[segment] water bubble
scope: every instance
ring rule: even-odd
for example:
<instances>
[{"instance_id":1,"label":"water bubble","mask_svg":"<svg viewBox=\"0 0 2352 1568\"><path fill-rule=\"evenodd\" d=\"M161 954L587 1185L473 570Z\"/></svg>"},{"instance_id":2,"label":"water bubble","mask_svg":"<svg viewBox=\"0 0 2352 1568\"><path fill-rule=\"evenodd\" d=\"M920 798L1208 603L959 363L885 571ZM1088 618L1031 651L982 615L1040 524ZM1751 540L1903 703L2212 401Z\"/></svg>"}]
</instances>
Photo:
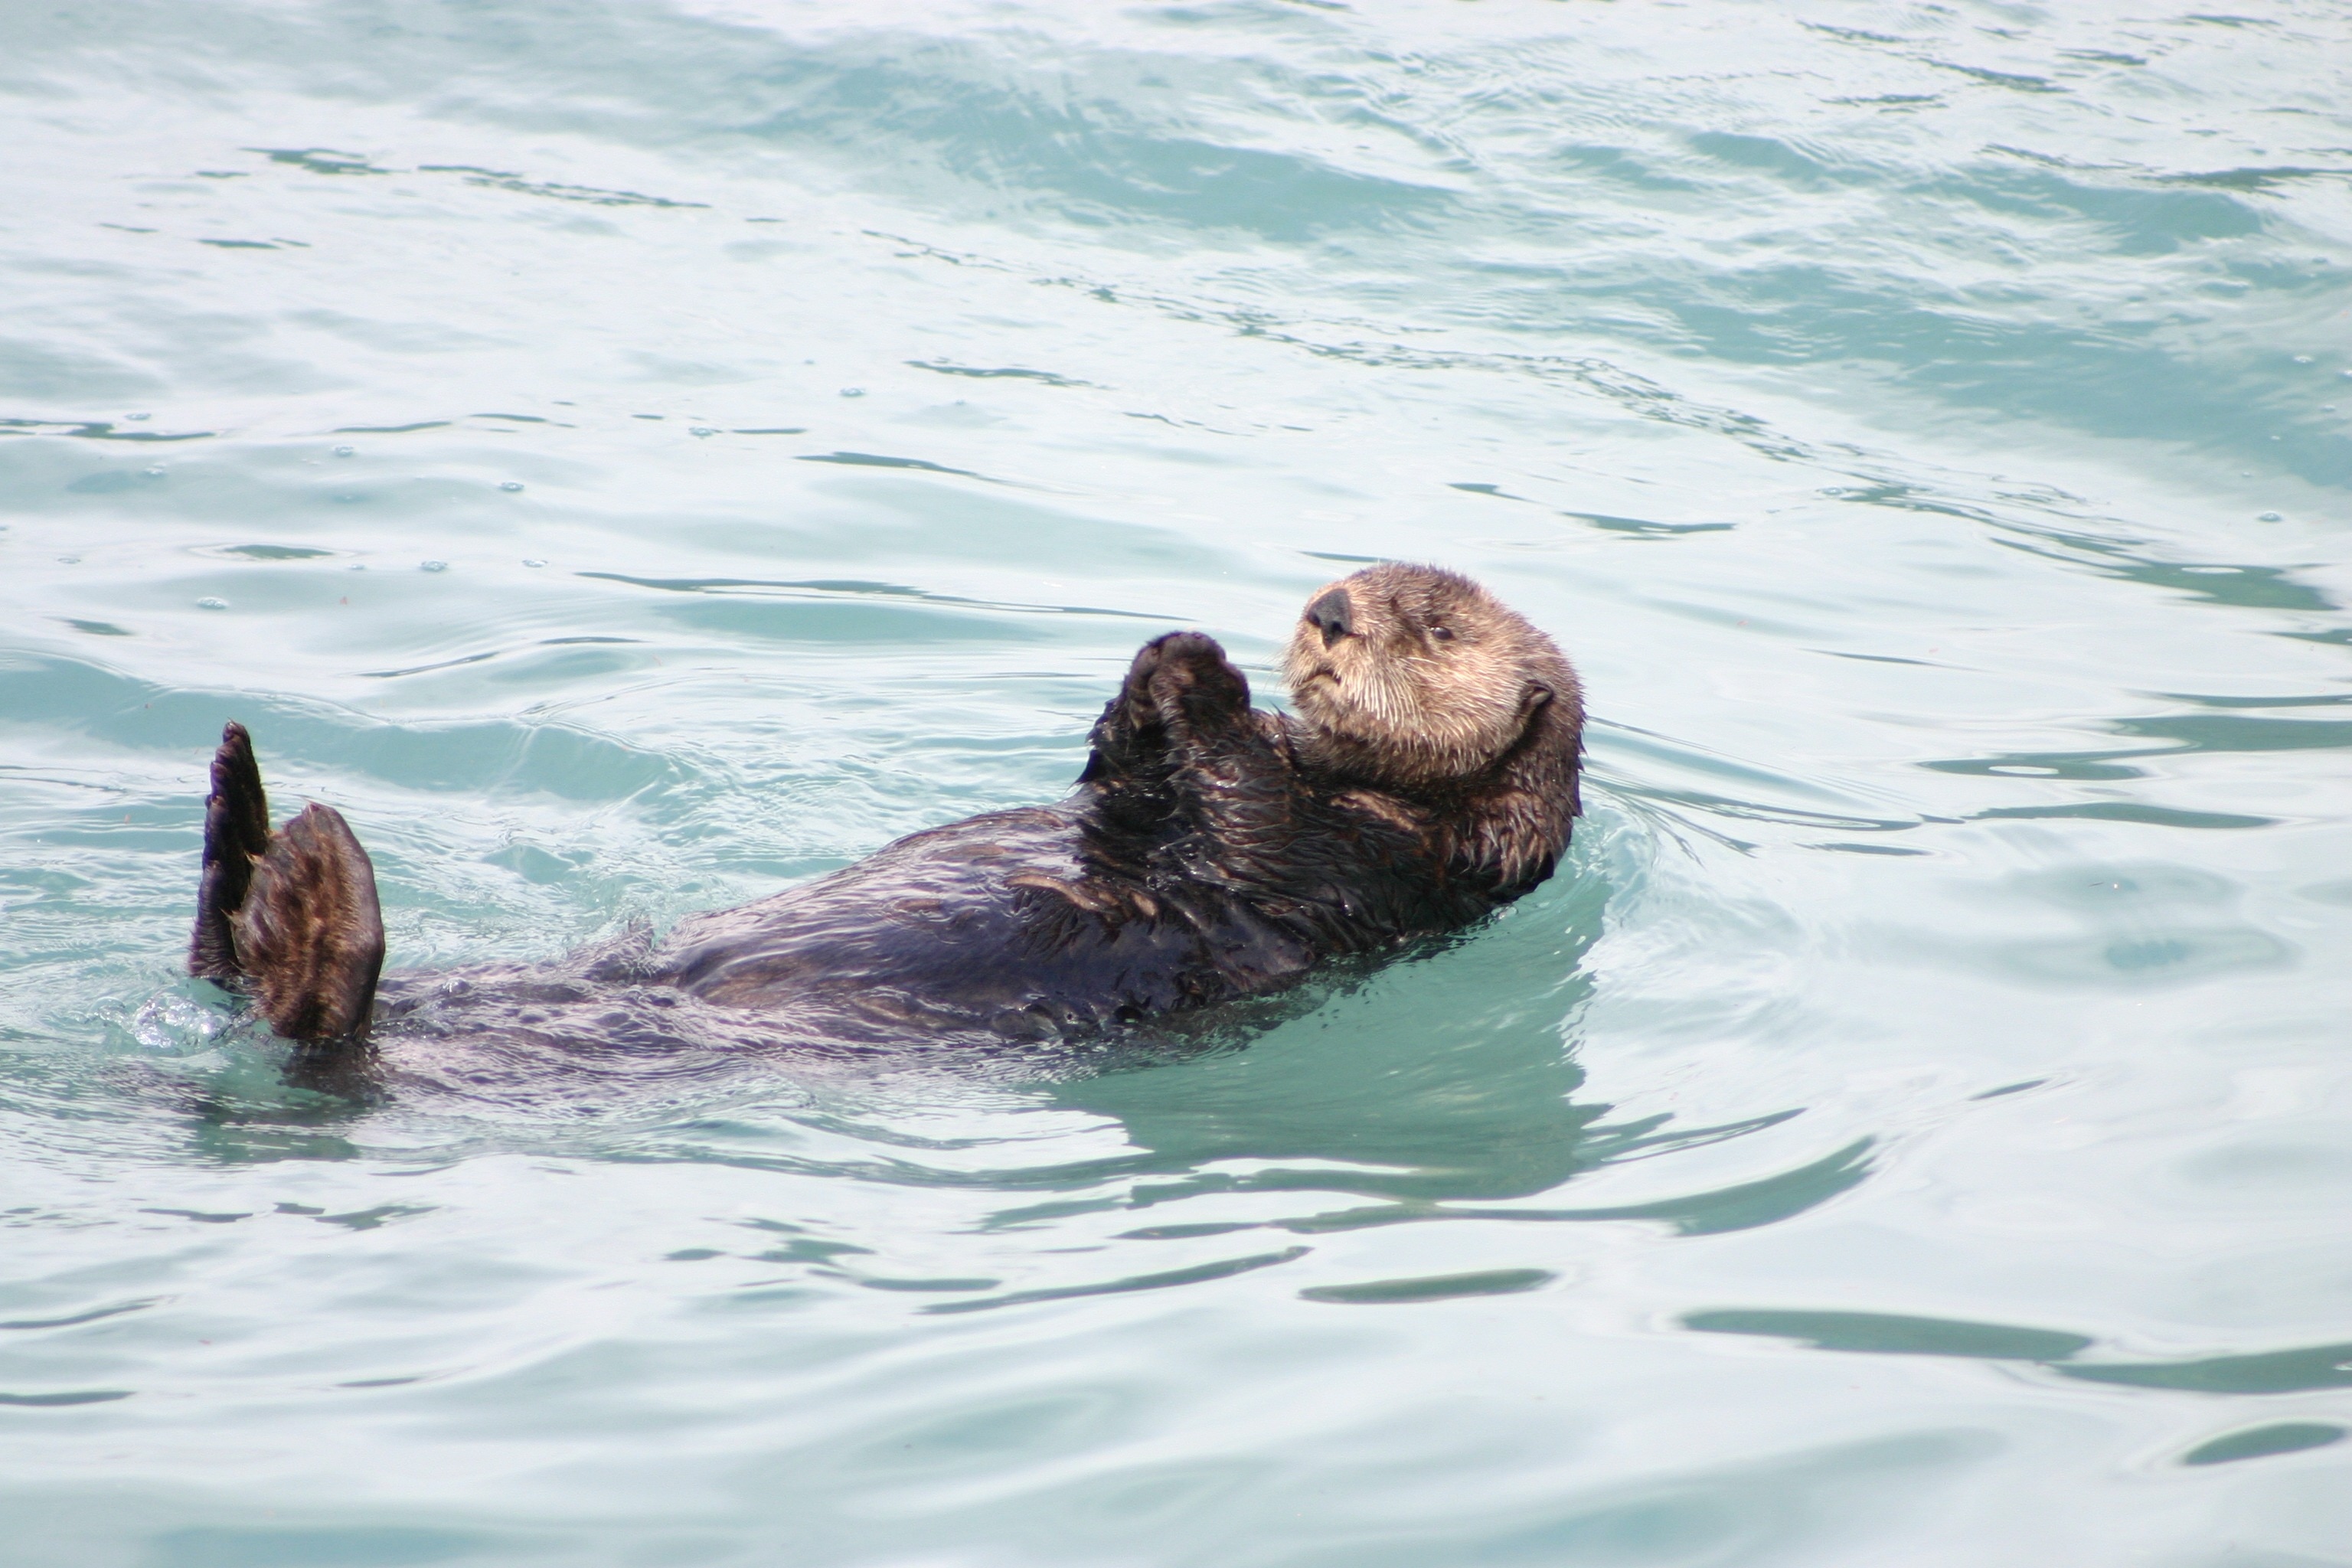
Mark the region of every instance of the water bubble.
<instances>
[{"instance_id":1,"label":"water bubble","mask_svg":"<svg viewBox=\"0 0 2352 1568\"><path fill-rule=\"evenodd\" d=\"M845 398L852 398L862 397L865 394L864 389L859 387L845 387L840 390L839 395Z\"/></svg>"},{"instance_id":2,"label":"water bubble","mask_svg":"<svg viewBox=\"0 0 2352 1568\"><path fill-rule=\"evenodd\" d=\"M135 422L147 421L152 416L146 412L135 412L128 414L124 416L126 420Z\"/></svg>"},{"instance_id":3,"label":"water bubble","mask_svg":"<svg viewBox=\"0 0 2352 1568\"><path fill-rule=\"evenodd\" d=\"M142 470L143 477L151 479L159 479L164 477L165 469L160 466L149 466Z\"/></svg>"},{"instance_id":4,"label":"water bubble","mask_svg":"<svg viewBox=\"0 0 2352 1568\"><path fill-rule=\"evenodd\" d=\"M58 563L68 564L76 564L80 563L81 557L75 555L64 555L57 558Z\"/></svg>"},{"instance_id":5,"label":"water bubble","mask_svg":"<svg viewBox=\"0 0 2352 1568\"><path fill-rule=\"evenodd\" d=\"M689 434L698 438L706 438L719 433L716 427L706 426L694 426L689 428Z\"/></svg>"},{"instance_id":6,"label":"water bubble","mask_svg":"<svg viewBox=\"0 0 2352 1568\"><path fill-rule=\"evenodd\" d=\"M1840 497L1846 493L1843 487L1832 486L1822 488L1818 493L1829 497Z\"/></svg>"},{"instance_id":7,"label":"water bubble","mask_svg":"<svg viewBox=\"0 0 2352 1568\"><path fill-rule=\"evenodd\" d=\"M2337 405L2334 404L2326 404L2322 405L2322 412L2333 413L2337 411Z\"/></svg>"},{"instance_id":8,"label":"water bubble","mask_svg":"<svg viewBox=\"0 0 2352 1568\"><path fill-rule=\"evenodd\" d=\"M339 492L334 494L333 499L337 503L350 504L358 502L362 498L357 492Z\"/></svg>"},{"instance_id":9,"label":"water bubble","mask_svg":"<svg viewBox=\"0 0 2352 1568\"><path fill-rule=\"evenodd\" d=\"M2313 356L2306 354L2293 355L2293 362L2298 365L2308 365L2314 363Z\"/></svg>"},{"instance_id":10,"label":"water bubble","mask_svg":"<svg viewBox=\"0 0 2352 1568\"><path fill-rule=\"evenodd\" d=\"M523 484L518 481L503 481L499 487L501 490L511 493L522 491L525 488Z\"/></svg>"},{"instance_id":11,"label":"water bubble","mask_svg":"<svg viewBox=\"0 0 2352 1568\"><path fill-rule=\"evenodd\" d=\"M425 560L420 563L420 570L428 573L439 573L447 570L447 563L440 560Z\"/></svg>"},{"instance_id":12,"label":"water bubble","mask_svg":"<svg viewBox=\"0 0 2352 1568\"><path fill-rule=\"evenodd\" d=\"M182 1054L206 1048L231 1026L231 1020L184 994L167 993L149 1001L134 1017L130 1032L138 1044L150 1050Z\"/></svg>"},{"instance_id":13,"label":"water bubble","mask_svg":"<svg viewBox=\"0 0 2352 1568\"><path fill-rule=\"evenodd\" d=\"M332 449L333 455L339 458L348 458L355 455L355 447L346 444L337 446Z\"/></svg>"},{"instance_id":14,"label":"water bubble","mask_svg":"<svg viewBox=\"0 0 2352 1568\"><path fill-rule=\"evenodd\" d=\"M354 563L348 569L354 572L362 572L368 569L363 563Z\"/></svg>"},{"instance_id":15,"label":"water bubble","mask_svg":"<svg viewBox=\"0 0 2352 1568\"><path fill-rule=\"evenodd\" d=\"M226 610L229 606L227 601L216 596L205 596L196 601L199 607L209 610Z\"/></svg>"},{"instance_id":16,"label":"water bubble","mask_svg":"<svg viewBox=\"0 0 2352 1568\"><path fill-rule=\"evenodd\" d=\"M2257 520L2265 522L2275 522L2284 521L2282 514L2276 511L2265 511L2259 514Z\"/></svg>"},{"instance_id":17,"label":"water bubble","mask_svg":"<svg viewBox=\"0 0 2352 1568\"><path fill-rule=\"evenodd\" d=\"M528 568L543 568L547 563L543 558L523 558L522 564Z\"/></svg>"}]
</instances>

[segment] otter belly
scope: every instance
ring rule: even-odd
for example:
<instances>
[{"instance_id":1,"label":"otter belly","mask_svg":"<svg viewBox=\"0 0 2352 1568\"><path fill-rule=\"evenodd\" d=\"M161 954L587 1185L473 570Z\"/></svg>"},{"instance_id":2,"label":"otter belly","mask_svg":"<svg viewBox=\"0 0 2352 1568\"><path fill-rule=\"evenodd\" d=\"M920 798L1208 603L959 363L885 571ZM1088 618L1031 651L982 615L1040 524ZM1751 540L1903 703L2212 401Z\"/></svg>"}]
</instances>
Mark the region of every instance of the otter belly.
<instances>
[{"instance_id":1,"label":"otter belly","mask_svg":"<svg viewBox=\"0 0 2352 1568\"><path fill-rule=\"evenodd\" d=\"M1303 975L1318 955L1307 943L1220 889L1119 872L1087 856L1084 794L1057 806L992 813L908 837L840 871L749 906L688 918L657 948L641 976L718 1006L781 1014L818 1009L881 1032L954 1033L977 1028L1015 1039L1080 1034L1285 986Z\"/></svg>"}]
</instances>

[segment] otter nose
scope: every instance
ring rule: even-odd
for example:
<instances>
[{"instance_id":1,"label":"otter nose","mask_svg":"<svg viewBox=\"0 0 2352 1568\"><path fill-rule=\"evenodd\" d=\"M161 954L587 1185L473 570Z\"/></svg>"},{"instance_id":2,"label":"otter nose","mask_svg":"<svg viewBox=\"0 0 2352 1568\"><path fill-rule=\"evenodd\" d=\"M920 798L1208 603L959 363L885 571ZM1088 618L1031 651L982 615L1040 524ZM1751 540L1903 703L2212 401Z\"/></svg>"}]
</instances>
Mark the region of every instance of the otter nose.
<instances>
[{"instance_id":1,"label":"otter nose","mask_svg":"<svg viewBox=\"0 0 2352 1568\"><path fill-rule=\"evenodd\" d=\"M1320 631L1324 645L1327 648L1352 631L1351 604L1344 589L1335 588L1319 596L1307 606L1304 618Z\"/></svg>"}]
</instances>

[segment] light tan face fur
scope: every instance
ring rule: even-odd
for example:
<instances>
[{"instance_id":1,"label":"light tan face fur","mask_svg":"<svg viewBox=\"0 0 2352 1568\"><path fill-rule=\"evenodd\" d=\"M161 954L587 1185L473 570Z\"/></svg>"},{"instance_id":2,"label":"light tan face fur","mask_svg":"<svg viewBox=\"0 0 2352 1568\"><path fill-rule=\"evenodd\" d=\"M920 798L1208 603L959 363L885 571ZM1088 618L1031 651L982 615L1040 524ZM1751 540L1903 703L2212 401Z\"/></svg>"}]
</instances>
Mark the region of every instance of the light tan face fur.
<instances>
[{"instance_id":1,"label":"light tan face fur","mask_svg":"<svg viewBox=\"0 0 2352 1568\"><path fill-rule=\"evenodd\" d=\"M1306 722L1331 737L1357 766L1400 783L1433 783L1479 773L1518 740L1532 715L1551 695L1571 692L1574 679L1551 640L1466 577L1424 566L1381 563L1327 585L1311 595L1287 649L1284 668L1295 708ZM1329 598L1344 594L1344 607Z\"/></svg>"}]
</instances>

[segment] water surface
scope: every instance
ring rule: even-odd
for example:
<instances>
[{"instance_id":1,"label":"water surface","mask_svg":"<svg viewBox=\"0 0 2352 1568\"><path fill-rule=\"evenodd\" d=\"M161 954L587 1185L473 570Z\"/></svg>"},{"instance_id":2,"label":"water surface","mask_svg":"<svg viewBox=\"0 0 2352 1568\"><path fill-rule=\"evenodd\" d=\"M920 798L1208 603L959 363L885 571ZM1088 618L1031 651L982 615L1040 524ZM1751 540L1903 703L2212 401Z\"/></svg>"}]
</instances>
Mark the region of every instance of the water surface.
<instances>
[{"instance_id":1,"label":"water surface","mask_svg":"<svg viewBox=\"0 0 2352 1568\"><path fill-rule=\"evenodd\" d=\"M0 71L0 1532L26 1563L232 1563L2095 1564L2281 1568L2352 1562L2352 118L2342 8L2271 0L2219 13L1962 5L516 5L223 2L16 8ZM1560 877L1467 939L1327 988L1222 1049L1006 1061L593 1060L338 1100L287 1086L281 1049L180 975L209 746L229 717L252 727L278 803L336 803L375 857L395 965L542 957L775 889L934 822L1057 795L1133 647L1179 625L1223 638L1265 697L1303 595L1360 561L1395 556L1470 571L1560 638L1592 692L1589 813Z\"/></svg>"}]
</instances>

